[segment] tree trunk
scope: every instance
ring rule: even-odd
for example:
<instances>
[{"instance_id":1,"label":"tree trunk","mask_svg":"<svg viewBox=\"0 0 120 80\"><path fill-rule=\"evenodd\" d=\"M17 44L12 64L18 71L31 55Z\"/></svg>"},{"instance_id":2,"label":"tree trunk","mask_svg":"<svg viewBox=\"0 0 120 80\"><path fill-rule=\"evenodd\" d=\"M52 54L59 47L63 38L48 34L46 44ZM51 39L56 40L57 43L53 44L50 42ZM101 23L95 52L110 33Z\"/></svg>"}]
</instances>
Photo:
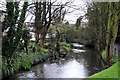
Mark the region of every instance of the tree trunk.
<instances>
[{"instance_id":1,"label":"tree trunk","mask_svg":"<svg viewBox=\"0 0 120 80\"><path fill-rule=\"evenodd\" d=\"M44 27L43 31L44 29L43 33L40 34L40 47L43 48L43 47L47 33L48 29L47 26L45 27Z\"/></svg>"},{"instance_id":2,"label":"tree trunk","mask_svg":"<svg viewBox=\"0 0 120 80\"><path fill-rule=\"evenodd\" d=\"M38 12L38 3L37 1L35 7L36 5L36 7L35 20L35 46L38 46L39 38L39 29L38 26L39 28L38 24L39 20L38 22L39 18L38 15L39 17Z\"/></svg>"},{"instance_id":3,"label":"tree trunk","mask_svg":"<svg viewBox=\"0 0 120 80\"><path fill-rule=\"evenodd\" d=\"M35 34L35 46L38 46L39 38L39 33L37 31Z\"/></svg>"},{"instance_id":4,"label":"tree trunk","mask_svg":"<svg viewBox=\"0 0 120 80\"><path fill-rule=\"evenodd\" d=\"M99 31L98 44L98 49L100 53L101 51L101 40L102 36L101 38L102 34L102 14L101 5L99 3L100 8L99 13L100 13L99 24Z\"/></svg>"},{"instance_id":5,"label":"tree trunk","mask_svg":"<svg viewBox=\"0 0 120 80\"><path fill-rule=\"evenodd\" d=\"M58 29L57 28L56 26L57 33L56 46L56 50L59 54L59 58L60 56L60 43L59 45L60 39L60 33Z\"/></svg>"},{"instance_id":6,"label":"tree trunk","mask_svg":"<svg viewBox=\"0 0 120 80\"><path fill-rule=\"evenodd\" d=\"M28 42L29 41L25 40L25 44L24 45L26 50L27 56L28 54L28 50L27 45L28 47Z\"/></svg>"},{"instance_id":7,"label":"tree trunk","mask_svg":"<svg viewBox=\"0 0 120 80\"><path fill-rule=\"evenodd\" d=\"M51 4L52 6L51 1L48 6L48 10L49 16L48 14L49 18L49 21L47 23L46 15L47 17L46 12L47 14L46 9L46 5L47 7L46 2L44 2L43 6L43 10L42 23L41 25L43 26L41 30L40 37L41 38L40 41L40 47L42 48L44 44L46 35L51 23Z\"/></svg>"},{"instance_id":8,"label":"tree trunk","mask_svg":"<svg viewBox=\"0 0 120 80\"><path fill-rule=\"evenodd\" d=\"M118 11L114 10L114 15L115 13L114 17L115 15L114 20L114 24L112 30L112 37L110 47L110 54L112 58L114 48L114 44L117 36L118 30L118 20L119 22L118 15ZM115 3L116 5L117 10L119 6L118 7L118 3Z\"/></svg>"},{"instance_id":9,"label":"tree trunk","mask_svg":"<svg viewBox=\"0 0 120 80\"><path fill-rule=\"evenodd\" d=\"M106 33L107 31L106 36L106 48L107 60L108 62L110 59L110 52L109 54L110 47L109 49L110 45L110 38L111 26L111 1L109 4L109 9L108 18L109 16L108 21L107 29Z\"/></svg>"},{"instance_id":10,"label":"tree trunk","mask_svg":"<svg viewBox=\"0 0 120 80\"><path fill-rule=\"evenodd\" d=\"M45 35L41 34L40 35L40 47L43 48L44 42L43 36Z\"/></svg>"}]
</instances>

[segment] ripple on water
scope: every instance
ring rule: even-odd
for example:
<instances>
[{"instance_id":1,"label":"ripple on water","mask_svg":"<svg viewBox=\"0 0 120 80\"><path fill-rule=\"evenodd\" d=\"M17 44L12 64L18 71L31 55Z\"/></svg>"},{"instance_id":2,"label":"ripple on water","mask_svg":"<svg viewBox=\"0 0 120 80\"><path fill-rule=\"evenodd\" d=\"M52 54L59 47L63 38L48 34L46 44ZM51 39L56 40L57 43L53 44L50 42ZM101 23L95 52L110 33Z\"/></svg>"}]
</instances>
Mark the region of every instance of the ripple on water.
<instances>
[{"instance_id":1,"label":"ripple on water","mask_svg":"<svg viewBox=\"0 0 120 80\"><path fill-rule=\"evenodd\" d=\"M47 64L46 65L48 66L44 66L44 73L43 73L45 78L84 78L88 77L88 74L86 73L88 73L86 68L84 64L80 63L74 59L69 61L63 65L59 65L55 63L56 64L49 64L51 65Z\"/></svg>"},{"instance_id":2,"label":"ripple on water","mask_svg":"<svg viewBox=\"0 0 120 80\"><path fill-rule=\"evenodd\" d=\"M29 72L23 73L19 75L20 77L18 78L37 78L37 76L35 76L35 73L31 71Z\"/></svg>"},{"instance_id":3,"label":"ripple on water","mask_svg":"<svg viewBox=\"0 0 120 80\"><path fill-rule=\"evenodd\" d=\"M96 72L97 72L98 68L100 67L97 67L101 65L99 64L100 65L96 65L99 61L95 50L93 49L89 49L83 48L86 50L78 49L72 49L73 52L71 52L70 56L65 58L66 59L62 58L58 59L59 60L54 60L49 62L45 62L37 65L31 68L31 71L27 71L27 72L25 71L17 74L16 73L14 77L18 80L25 78L25 80L27 80L28 77L28 79L31 78L33 80L35 79L33 78L65 78L63 79L67 78L66 79L68 78L68 80L71 78L73 79L74 78L81 80L80 78L86 78L90 76L92 74ZM80 46L79 44L75 44L73 45L81 47ZM84 53L82 54L72 54L74 53ZM84 54L85 51L85 56ZM97 59L98 61L96 61ZM12 78L11 80L13 80ZM87 55L88 54L90 55ZM20 79L17 79L18 78Z\"/></svg>"},{"instance_id":4,"label":"ripple on water","mask_svg":"<svg viewBox=\"0 0 120 80\"><path fill-rule=\"evenodd\" d=\"M78 43L72 43L74 47L83 47L85 45L81 45Z\"/></svg>"},{"instance_id":5,"label":"ripple on water","mask_svg":"<svg viewBox=\"0 0 120 80\"><path fill-rule=\"evenodd\" d=\"M85 50L76 49L72 49L73 52L75 53L86 52Z\"/></svg>"}]
</instances>

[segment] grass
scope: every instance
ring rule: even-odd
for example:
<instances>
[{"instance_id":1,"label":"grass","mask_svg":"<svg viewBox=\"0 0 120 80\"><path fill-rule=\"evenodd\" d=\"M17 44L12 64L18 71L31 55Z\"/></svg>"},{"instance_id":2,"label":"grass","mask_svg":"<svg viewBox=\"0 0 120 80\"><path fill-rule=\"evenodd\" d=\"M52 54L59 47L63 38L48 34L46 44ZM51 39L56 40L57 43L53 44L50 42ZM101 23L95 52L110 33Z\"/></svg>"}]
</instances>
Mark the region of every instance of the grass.
<instances>
[{"instance_id":1,"label":"grass","mask_svg":"<svg viewBox=\"0 0 120 80\"><path fill-rule=\"evenodd\" d=\"M118 78L118 73L120 70L120 68L118 68L118 63L120 65L118 62L114 64L112 64L114 65L109 68L100 72L93 75L89 77L89 79L92 78ZM120 80L120 78L118 79Z\"/></svg>"},{"instance_id":2,"label":"grass","mask_svg":"<svg viewBox=\"0 0 120 80\"><path fill-rule=\"evenodd\" d=\"M92 79L97 80L105 80L103 79L107 80L105 79L110 80L108 79L112 80L114 77L114 80L120 80L120 73L119 75L120 71L120 62L119 64L120 58L118 58L118 57L114 55L112 59L109 61L112 63L117 62L114 64L109 68L100 72L93 75L88 78L87 80L89 79L90 80L94 80ZM102 55L105 60L106 53L104 49L101 54L102 54Z\"/></svg>"}]
</instances>

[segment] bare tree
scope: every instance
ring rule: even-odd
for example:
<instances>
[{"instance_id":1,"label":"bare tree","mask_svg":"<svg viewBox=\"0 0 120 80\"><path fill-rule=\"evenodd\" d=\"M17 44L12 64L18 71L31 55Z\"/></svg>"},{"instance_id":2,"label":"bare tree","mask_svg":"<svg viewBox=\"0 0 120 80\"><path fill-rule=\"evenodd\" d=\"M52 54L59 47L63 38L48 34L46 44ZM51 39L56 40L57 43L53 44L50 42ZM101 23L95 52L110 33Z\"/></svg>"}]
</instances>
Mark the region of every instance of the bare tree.
<instances>
[{"instance_id":1,"label":"bare tree","mask_svg":"<svg viewBox=\"0 0 120 80\"><path fill-rule=\"evenodd\" d=\"M63 10L65 7L69 2L67 2L63 4L62 3L60 4L54 4L56 1L51 2L51 0L48 2L46 1L33 3L35 4L35 27L34 25L35 31L35 38L36 38L35 42L36 46L38 46L39 38L40 40L40 46L43 47L43 46L47 32L49 28L51 23L53 24L57 23L61 23L63 21L66 11L67 10Z\"/></svg>"}]
</instances>

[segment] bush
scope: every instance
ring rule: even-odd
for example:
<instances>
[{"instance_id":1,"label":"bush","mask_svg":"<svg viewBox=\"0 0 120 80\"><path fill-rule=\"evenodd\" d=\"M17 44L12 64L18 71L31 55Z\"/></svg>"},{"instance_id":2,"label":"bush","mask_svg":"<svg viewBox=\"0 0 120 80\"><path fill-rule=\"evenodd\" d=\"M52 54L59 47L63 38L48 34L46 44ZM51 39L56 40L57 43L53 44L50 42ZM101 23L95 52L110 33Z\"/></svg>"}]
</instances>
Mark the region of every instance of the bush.
<instances>
[{"instance_id":1,"label":"bush","mask_svg":"<svg viewBox=\"0 0 120 80\"><path fill-rule=\"evenodd\" d=\"M70 44L65 43L67 42L62 42L61 41L60 46L63 46L70 47Z\"/></svg>"},{"instance_id":2,"label":"bush","mask_svg":"<svg viewBox=\"0 0 120 80\"><path fill-rule=\"evenodd\" d=\"M52 55L53 53L53 56L54 60L55 58L59 58L59 53L57 51L53 51Z\"/></svg>"},{"instance_id":3,"label":"bush","mask_svg":"<svg viewBox=\"0 0 120 80\"><path fill-rule=\"evenodd\" d=\"M64 48L66 51L70 51L72 49L69 47L64 46Z\"/></svg>"},{"instance_id":4,"label":"bush","mask_svg":"<svg viewBox=\"0 0 120 80\"><path fill-rule=\"evenodd\" d=\"M3 77L7 75L10 75L11 73L15 73L14 72L19 70L20 62L20 58L19 57L9 58L6 59L4 56L2 59L2 67L3 65L2 69Z\"/></svg>"},{"instance_id":5,"label":"bush","mask_svg":"<svg viewBox=\"0 0 120 80\"><path fill-rule=\"evenodd\" d=\"M104 50L103 49L102 53L101 53L103 58L105 59L106 57L106 51Z\"/></svg>"},{"instance_id":6,"label":"bush","mask_svg":"<svg viewBox=\"0 0 120 80\"><path fill-rule=\"evenodd\" d=\"M39 52L43 54L45 53L49 53L49 50L42 48L41 48Z\"/></svg>"}]
</instances>

